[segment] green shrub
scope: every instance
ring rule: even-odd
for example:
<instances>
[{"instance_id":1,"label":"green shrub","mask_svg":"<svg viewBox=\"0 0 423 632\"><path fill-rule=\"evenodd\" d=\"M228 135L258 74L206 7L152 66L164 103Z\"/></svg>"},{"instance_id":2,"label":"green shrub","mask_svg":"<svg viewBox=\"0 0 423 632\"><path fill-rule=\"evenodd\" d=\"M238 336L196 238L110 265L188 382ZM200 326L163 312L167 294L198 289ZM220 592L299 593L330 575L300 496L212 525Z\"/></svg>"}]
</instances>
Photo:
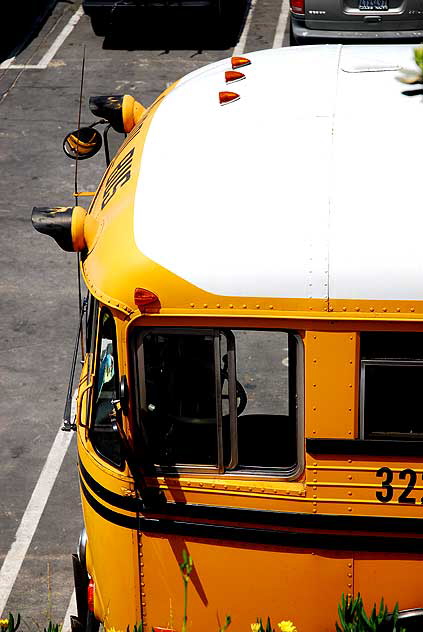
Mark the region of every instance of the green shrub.
<instances>
[{"instance_id":1,"label":"green shrub","mask_svg":"<svg viewBox=\"0 0 423 632\"><path fill-rule=\"evenodd\" d=\"M375 603L369 617L365 611L362 598L360 594L355 597L346 597L343 593L338 609L339 623L336 621L336 632L405 632L404 628L398 627L398 604L396 604L391 615L382 597L380 604L378 613L376 609Z\"/></svg>"}]
</instances>

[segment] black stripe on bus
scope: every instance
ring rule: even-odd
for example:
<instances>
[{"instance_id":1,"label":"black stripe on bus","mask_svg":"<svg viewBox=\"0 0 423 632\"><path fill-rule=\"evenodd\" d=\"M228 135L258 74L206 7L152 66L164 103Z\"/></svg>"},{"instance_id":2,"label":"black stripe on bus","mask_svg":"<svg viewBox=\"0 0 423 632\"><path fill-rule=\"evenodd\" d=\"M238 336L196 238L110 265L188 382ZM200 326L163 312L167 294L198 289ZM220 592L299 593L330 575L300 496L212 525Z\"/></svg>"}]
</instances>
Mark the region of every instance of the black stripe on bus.
<instances>
[{"instance_id":1,"label":"black stripe on bus","mask_svg":"<svg viewBox=\"0 0 423 632\"><path fill-rule=\"evenodd\" d=\"M345 439L323 438L306 438L306 449L307 453L315 455L330 455L334 454L349 455L359 455L376 456L423 457L423 441L367 439Z\"/></svg>"},{"instance_id":2,"label":"black stripe on bus","mask_svg":"<svg viewBox=\"0 0 423 632\"><path fill-rule=\"evenodd\" d=\"M307 548L343 551L368 551L396 553L414 553L423 554L423 538L383 537L370 535L309 533L299 532L278 531L263 529L217 525L166 519L156 519L141 517L130 517L111 510L105 507L92 496L81 478L81 485L84 496L95 512L109 522L122 527L132 529L139 529L143 534L178 535L189 537L225 541L235 541L286 547Z\"/></svg>"},{"instance_id":3,"label":"black stripe on bus","mask_svg":"<svg viewBox=\"0 0 423 632\"><path fill-rule=\"evenodd\" d=\"M143 506L142 502L139 499L118 494L104 487L90 475L82 463L81 459L79 459L79 469L87 485L96 495L109 504L124 510L136 512L142 510Z\"/></svg>"},{"instance_id":4,"label":"black stripe on bus","mask_svg":"<svg viewBox=\"0 0 423 632\"><path fill-rule=\"evenodd\" d=\"M128 516L112 510L103 505L95 498L91 494L85 484L81 476L80 477L80 483L83 494L88 503L96 513L109 522L122 527L135 530L139 529L139 520L137 516Z\"/></svg>"},{"instance_id":5,"label":"black stripe on bus","mask_svg":"<svg viewBox=\"0 0 423 632\"><path fill-rule=\"evenodd\" d=\"M423 529L423 518L405 518L382 516L363 516L310 514L294 512L281 512L275 511L191 504L178 502L161 503L153 506L145 507L140 499L125 497L110 491L98 483L88 472L80 461L80 470L87 485L99 498L119 509L147 514L167 516L173 516L229 522L243 522L273 526L318 529L341 531L361 531L395 533L421 533Z\"/></svg>"}]
</instances>

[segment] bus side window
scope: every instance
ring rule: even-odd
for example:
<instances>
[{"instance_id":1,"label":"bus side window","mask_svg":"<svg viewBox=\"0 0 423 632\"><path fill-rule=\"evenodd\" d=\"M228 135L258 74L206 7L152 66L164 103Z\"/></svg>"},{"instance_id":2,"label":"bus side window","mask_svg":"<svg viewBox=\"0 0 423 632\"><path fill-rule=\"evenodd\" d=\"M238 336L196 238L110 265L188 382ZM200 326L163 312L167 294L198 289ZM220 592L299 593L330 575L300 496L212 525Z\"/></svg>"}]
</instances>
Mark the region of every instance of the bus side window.
<instances>
[{"instance_id":1,"label":"bus side window","mask_svg":"<svg viewBox=\"0 0 423 632\"><path fill-rule=\"evenodd\" d=\"M360 337L361 357L361 400L360 405L361 437L365 439L383 439L414 440L423 439L423 392L421 386L423 382L423 333L399 332L362 332Z\"/></svg>"},{"instance_id":2,"label":"bus side window","mask_svg":"<svg viewBox=\"0 0 423 632\"><path fill-rule=\"evenodd\" d=\"M199 466L217 469L219 473L243 471L252 474L292 477L297 474L301 465L297 378L297 336L293 333L271 330L248 330L164 329L142 330L138 336L137 369L140 381L141 424L147 462L163 467L186 466Z\"/></svg>"},{"instance_id":3,"label":"bus side window","mask_svg":"<svg viewBox=\"0 0 423 632\"><path fill-rule=\"evenodd\" d=\"M144 363L142 374L144 378L143 391L143 424L148 444L149 458L157 464L171 466L178 464L193 464L217 466L218 460L217 437L217 418L219 402L216 397L216 364L215 349L217 342L214 331L175 331L147 331L142 339L142 352Z\"/></svg>"},{"instance_id":4,"label":"bus side window","mask_svg":"<svg viewBox=\"0 0 423 632\"><path fill-rule=\"evenodd\" d=\"M112 401L116 399L119 378L118 374L116 330L114 321L110 311L102 310L100 317L100 321L96 365L95 385L90 432L91 441L97 453L108 462L120 469L123 464L119 435L113 428L114 407Z\"/></svg>"},{"instance_id":5,"label":"bus side window","mask_svg":"<svg viewBox=\"0 0 423 632\"><path fill-rule=\"evenodd\" d=\"M236 356L236 375L237 383L246 394L246 405L238 412L237 431L238 437L239 469L247 469L285 468L293 471L297 464L297 420L296 379L296 348L294 336L282 331L234 330Z\"/></svg>"}]
</instances>

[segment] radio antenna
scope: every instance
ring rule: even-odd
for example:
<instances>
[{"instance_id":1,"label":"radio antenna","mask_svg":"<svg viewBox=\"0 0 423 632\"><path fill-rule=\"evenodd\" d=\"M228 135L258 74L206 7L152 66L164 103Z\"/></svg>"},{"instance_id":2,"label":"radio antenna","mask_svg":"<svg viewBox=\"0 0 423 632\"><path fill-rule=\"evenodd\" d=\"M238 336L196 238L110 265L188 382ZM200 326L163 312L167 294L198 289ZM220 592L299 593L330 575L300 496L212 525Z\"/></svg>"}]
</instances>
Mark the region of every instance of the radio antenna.
<instances>
[{"instance_id":1,"label":"radio antenna","mask_svg":"<svg viewBox=\"0 0 423 632\"><path fill-rule=\"evenodd\" d=\"M79 140L79 132L81 124L82 101L83 97L83 92L85 68L86 47L84 43L81 72L79 102L77 127L78 133L78 142ZM82 298L81 277L80 266L81 260L79 251L77 254L77 267L79 307L79 313L82 314L83 303ZM78 204L78 162L79 151L76 152L75 174L74 191L76 204ZM80 327L81 355L81 359L84 359L85 354L84 343L82 332L82 320L81 318Z\"/></svg>"},{"instance_id":2,"label":"radio antenna","mask_svg":"<svg viewBox=\"0 0 423 632\"><path fill-rule=\"evenodd\" d=\"M79 102L78 112L77 129L79 134L81 122L82 103L83 95L83 89L85 69L86 46L84 43L81 71ZM76 201L78 204L78 161L79 153L77 144L76 158L75 167L74 190ZM78 134L77 142L79 142L79 136Z\"/></svg>"},{"instance_id":3,"label":"radio antenna","mask_svg":"<svg viewBox=\"0 0 423 632\"><path fill-rule=\"evenodd\" d=\"M67 431L76 430L76 425L74 419L71 419L72 415L73 385L79 346L81 346L81 358L84 359L85 354L83 332L83 320L87 313L87 308L88 298L82 299L81 274L80 267L81 261L79 252L77 252L77 267L78 289L79 311L79 320L72 361L67 393L64 412L62 430ZM81 71L78 114L77 129L77 145L74 180L74 197L78 205L78 158L79 133L81 122L82 103L85 68L85 52L86 48L84 44Z\"/></svg>"}]
</instances>

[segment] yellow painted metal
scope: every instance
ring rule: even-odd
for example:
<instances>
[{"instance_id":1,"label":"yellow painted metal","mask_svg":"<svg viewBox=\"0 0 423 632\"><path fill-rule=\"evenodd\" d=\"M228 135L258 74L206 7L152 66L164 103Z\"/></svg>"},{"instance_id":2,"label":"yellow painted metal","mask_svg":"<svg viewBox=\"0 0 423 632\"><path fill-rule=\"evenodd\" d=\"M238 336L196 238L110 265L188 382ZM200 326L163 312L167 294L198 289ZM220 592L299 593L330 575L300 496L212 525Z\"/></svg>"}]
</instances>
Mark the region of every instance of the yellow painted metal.
<instances>
[{"instance_id":1,"label":"yellow painted metal","mask_svg":"<svg viewBox=\"0 0 423 632\"><path fill-rule=\"evenodd\" d=\"M340 595L360 592L370 606L383 596L392 607L397 600L401 608L423 606L421 588L421 555L387 551L367 553L344 550L267 544L265 535L254 542L170 534L165 527L154 534L134 528L135 520L150 516L139 504L139 512L125 508L125 500L138 498L128 467L119 471L96 454L84 424L89 423L92 389L88 387L97 369L92 355L83 367L78 400L79 421L78 442L81 471L84 520L88 536L87 569L95 581L95 613L108 630L125 630L142 620L148 630L153 626L181 629L182 611L182 583L179 568L184 548L193 556L195 569L189 584L189 630L219 629L227 614L232 616L234 630L248 629L257 617L271 617L274 625L281 619L292 619L300 632L328 632L333 629ZM144 142L155 111L162 102L160 97L141 117L103 177L84 224L84 235L89 251L81 267L89 291L114 314L118 339L119 375L125 375L132 387L134 378L128 340L135 327L237 327L285 329L298 333L304 345L304 433L306 438L354 439L358 437L360 354L359 343L360 331L422 331L423 303L415 302L325 301L321 300L216 296L199 289L144 256L136 246L133 235L134 180L117 189L111 202L105 202L108 179L125 155L132 151L133 169L138 172ZM251 528L314 534L346 535L340 527L331 529L261 524L259 512L309 516L400 518L422 518L422 459L415 457L324 455L305 454L306 466L293 482L276 476L202 475L196 472L146 478L147 486L160 489L168 503L256 511ZM134 289L141 286L155 292L162 306L158 314L142 315L134 303ZM381 478L375 475L381 466L389 467L395 475L393 501L381 504L375 493L381 490ZM406 468L414 469L418 477L415 505L398 502L407 482L397 475ZM123 426L132 446L137 422L131 397L128 414L123 416ZM202 523L230 527L242 527L243 522L211 517ZM398 540L409 535L381 531L380 536L389 535ZM165 525L166 516L159 513L153 518ZM144 474L141 461L138 474Z\"/></svg>"},{"instance_id":2,"label":"yellow painted metal","mask_svg":"<svg viewBox=\"0 0 423 632\"><path fill-rule=\"evenodd\" d=\"M183 612L182 605L182 583L178 565L184 548L191 553L196 568L189 585L189 630L218 630L228 614L232 616L232 624L229 629L249 631L259 616L265 621L269 615L274 625L281 620L293 620L298 630L317 631L333 630L339 594L349 592L348 563L352 560L348 552L324 552L316 550L290 550L264 545L259 547L240 545L229 542L200 541L178 536L162 537L142 536L143 580L145 584L146 615L145 622L148 630L153 626L169 627L180 630Z\"/></svg>"},{"instance_id":3,"label":"yellow painted metal","mask_svg":"<svg viewBox=\"0 0 423 632\"><path fill-rule=\"evenodd\" d=\"M357 436L359 367L357 362L358 354L358 335L354 332L332 331L307 331L305 339L306 352L305 365L306 382L308 387L306 401L306 436L319 436L337 438L353 438Z\"/></svg>"},{"instance_id":4,"label":"yellow painted metal","mask_svg":"<svg viewBox=\"0 0 423 632\"><path fill-rule=\"evenodd\" d=\"M274 623L282 619L292 619L299 629L314 632L332 629L340 594L362 592L368 603L379 602L382 595L392 607L397 600L402 608L422 606L419 588L421 555L390 552L365 554L343 550L330 550L267 545L265 540L255 544L160 533L152 534L125 528L109 522L83 498L84 519L88 535L88 569L96 583L95 613L108 629L123 630L142 619L145 625L181 629L182 607L182 583L179 568L184 548L194 557L195 571L190 582L189 621L192 630L209 628L230 614L237 629L247 628L259 616L271 616ZM420 478L423 471L422 460L416 457L322 456L307 455L306 470L293 482L274 477L244 479L226 475L202 476L196 473L146 479L149 486L161 488L167 501L209 506L335 516L375 516L397 518L421 517L421 505L405 505L397 501L406 484L397 478L393 485L394 499L388 504L382 504L375 498L381 482L375 473L384 464L397 474L406 467L412 467ZM357 328L328 322L323 328L310 319L305 324L302 320L278 321L301 333L305 354L305 435L312 437L351 438L357 437L359 349ZM136 494L129 470L119 472L96 454L84 429L80 426L78 434L80 459L91 477L103 488L123 498L135 498ZM127 318L120 310L114 310L118 337L119 373L132 377L128 341L134 325L194 326L203 324L200 319L167 317L153 315ZM117 508L90 490L100 507L128 517L136 517L137 513ZM235 316L222 319L208 317L207 325L241 326L245 321ZM131 409L123 424L131 441L134 422ZM251 318L248 326L274 326L274 322ZM85 368L81 386L87 383L89 370ZM423 486L418 483L414 491L420 498ZM236 526L233 522L217 521L221 525ZM252 527L261 528L259 519ZM328 531L335 536L343 531Z\"/></svg>"}]
</instances>

